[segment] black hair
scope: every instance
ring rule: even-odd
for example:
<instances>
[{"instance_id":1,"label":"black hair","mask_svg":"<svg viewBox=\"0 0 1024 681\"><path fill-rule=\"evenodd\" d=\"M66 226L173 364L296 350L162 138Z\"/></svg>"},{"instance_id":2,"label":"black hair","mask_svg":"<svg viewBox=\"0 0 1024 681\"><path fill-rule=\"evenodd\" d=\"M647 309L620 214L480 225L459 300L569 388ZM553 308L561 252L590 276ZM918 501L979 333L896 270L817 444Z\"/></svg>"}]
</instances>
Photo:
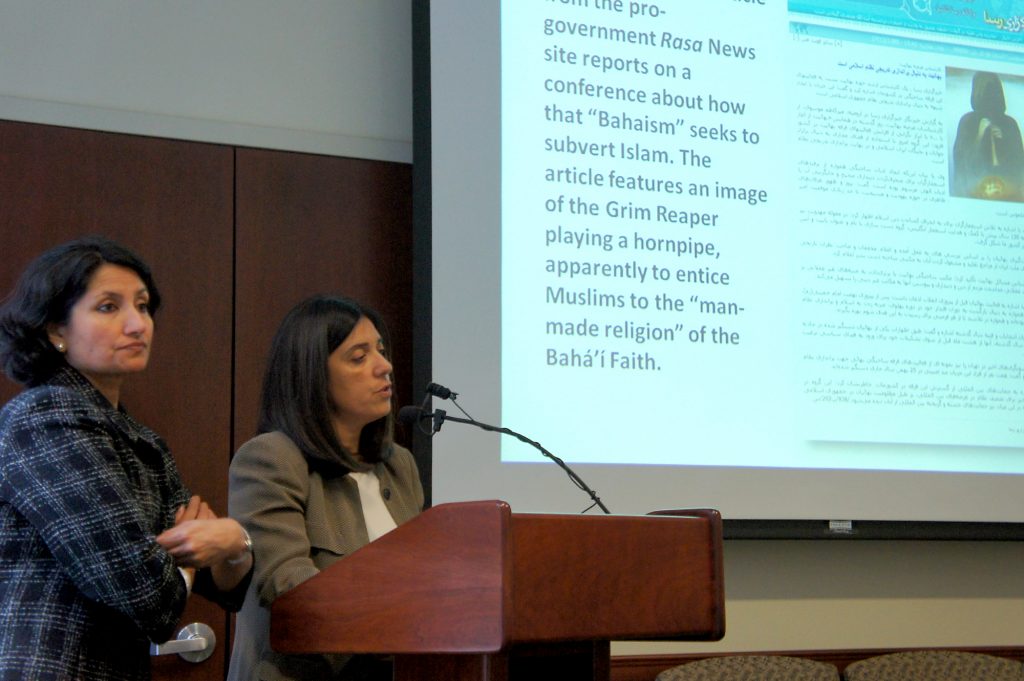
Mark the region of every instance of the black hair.
<instances>
[{"instance_id":1,"label":"black hair","mask_svg":"<svg viewBox=\"0 0 1024 681\"><path fill-rule=\"evenodd\" d=\"M281 431L295 443L312 465L347 472L367 469L363 462L378 462L390 456L393 431L393 412L365 426L361 431L358 452L348 452L340 442L333 427L328 371L328 359L331 353L344 342L360 319L365 318L374 324L384 341L385 353L389 347L382 319L375 311L353 300L340 296L316 295L299 303L287 313L273 339L264 376L258 424L258 433Z\"/></svg>"},{"instance_id":2,"label":"black hair","mask_svg":"<svg viewBox=\"0 0 1024 681\"><path fill-rule=\"evenodd\" d=\"M116 265L135 271L148 291L150 315L155 314L160 305L160 295L150 270L144 261L123 245L101 236L89 236L64 243L45 252L30 263L0 308L0 363L5 374L13 380L28 386L39 385L66 364L65 357L52 346L48 334L52 326L66 324L73 307L86 291L95 272L104 264Z\"/></svg>"}]
</instances>

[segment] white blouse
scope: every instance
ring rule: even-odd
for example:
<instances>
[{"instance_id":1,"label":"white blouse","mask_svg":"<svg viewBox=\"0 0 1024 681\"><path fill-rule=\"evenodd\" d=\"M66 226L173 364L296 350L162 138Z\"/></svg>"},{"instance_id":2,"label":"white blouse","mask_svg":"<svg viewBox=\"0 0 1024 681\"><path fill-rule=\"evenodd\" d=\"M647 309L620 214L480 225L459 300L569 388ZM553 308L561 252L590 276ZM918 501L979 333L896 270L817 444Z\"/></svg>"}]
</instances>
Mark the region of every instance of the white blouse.
<instances>
[{"instance_id":1,"label":"white blouse","mask_svg":"<svg viewBox=\"0 0 1024 681\"><path fill-rule=\"evenodd\" d=\"M374 541L396 527L396 523L385 504L381 494L379 479L373 471L365 472L351 472L350 474L357 484L364 517L370 541Z\"/></svg>"}]
</instances>

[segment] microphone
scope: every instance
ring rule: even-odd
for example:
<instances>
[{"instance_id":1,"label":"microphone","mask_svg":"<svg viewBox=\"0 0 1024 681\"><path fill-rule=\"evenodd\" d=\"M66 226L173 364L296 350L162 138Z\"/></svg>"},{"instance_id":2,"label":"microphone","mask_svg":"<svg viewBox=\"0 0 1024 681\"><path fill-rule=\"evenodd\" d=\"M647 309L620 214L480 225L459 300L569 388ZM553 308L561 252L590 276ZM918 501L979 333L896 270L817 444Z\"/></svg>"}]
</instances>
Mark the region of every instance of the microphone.
<instances>
[{"instance_id":1,"label":"microphone","mask_svg":"<svg viewBox=\"0 0 1024 681\"><path fill-rule=\"evenodd\" d=\"M433 428L431 434L438 432L447 416L445 410L436 410L433 412L426 412L423 407L411 406L400 407L397 417L397 421L404 426L409 426L414 424L421 420L433 418Z\"/></svg>"},{"instance_id":2,"label":"microphone","mask_svg":"<svg viewBox=\"0 0 1024 681\"><path fill-rule=\"evenodd\" d=\"M433 416L420 407L414 406L405 406L399 409L397 417L397 421L404 426L409 426L425 418Z\"/></svg>"},{"instance_id":3,"label":"microphone","mask_svg":"<svg viewBox=\"0 0 1024 681\"><path fill-rule=\"evenodd\" d=\"M507 428L489 425L470 418L466 419L447 415L446 411L438 409L433 412L426 412L423 408L415 406L406 406L399 409L398 418L399 422L407 426L425 419L433 419L433 433L438 432L445 421L451 421L474 426L486 431L496 432L513 436L523 442L536 448L546 457L550 459L563 469L574 484L589 495L594 503L606 514L610 514L609 510L600 499L595 491L588 486L563 460L544 448L541 444ZM430 385L445 390L442 386Z\"/></svg>"},{"instance_id":4,"label":"microphone","mask_svg":"<svg viewBox=\"0 0 1024 681\"><path fill-rule=\"evenodd\" d=\"M427 409L431 396L437 397L441 399L450 399L454 402L458 395L456 392L452 391L446 387L436 383L431 382L426 387L424 396L419 408L421 412ZM438 422L434 428L434 432L439 429L440 425ZM407 415L405 418L412 419L412 416ZM401 410L399 415L401 417ZM409 425L407 422L405 425Z\"/></svg>"},{"instance_id":5,"label":"microphone","mask_svg":"<svg viewBox=\"0 0 1024 681\"><path fill-rule=\"evenodd\" d=\"M429 383L426 388L426 392L431 395L439 398L443 400L448 399L455 400L459 394L442 385L435 383Z\"/></svg>"}]
</instances>

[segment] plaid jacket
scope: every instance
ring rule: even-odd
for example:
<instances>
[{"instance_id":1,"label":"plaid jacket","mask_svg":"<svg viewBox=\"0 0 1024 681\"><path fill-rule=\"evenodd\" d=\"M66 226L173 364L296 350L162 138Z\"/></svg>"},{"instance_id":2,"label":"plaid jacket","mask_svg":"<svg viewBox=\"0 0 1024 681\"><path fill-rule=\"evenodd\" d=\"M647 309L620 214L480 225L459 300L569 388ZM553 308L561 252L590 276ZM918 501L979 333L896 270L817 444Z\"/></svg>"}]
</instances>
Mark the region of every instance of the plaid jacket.
<instances>
[{"instance_id":1,"label":"plaid jacket","mask_svg":"<svg viewBox=\"0 0 1024 681\"><path fill-rule=\"evenodd\" d=\"M186 587L171 557L153 539L173 523L175 509L190 498L164 442L157 435L112 406L81 374L67 367L43 385L23 391L0 410L0 680L133 680L149 678L148 642L171 639L187 599ZM195 587L217 597L208 574Z\"/></svg>"}]
</instances>

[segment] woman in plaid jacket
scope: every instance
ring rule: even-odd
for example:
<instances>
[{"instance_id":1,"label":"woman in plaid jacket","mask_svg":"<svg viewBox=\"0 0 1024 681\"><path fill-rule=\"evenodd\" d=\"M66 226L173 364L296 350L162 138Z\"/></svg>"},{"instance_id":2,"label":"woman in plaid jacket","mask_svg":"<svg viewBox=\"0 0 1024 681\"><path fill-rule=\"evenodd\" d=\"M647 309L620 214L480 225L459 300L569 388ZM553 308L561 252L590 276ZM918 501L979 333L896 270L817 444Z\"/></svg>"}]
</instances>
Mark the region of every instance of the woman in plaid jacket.
<instances>
[{"instance_id":1,"label":"woman in plaid jacket","mask_svg":"<svg viewBox=\"0 0 1024 681\"><path fill-rule=\"evenodd\" d=\"M130 681L149 678L149 642L171 639L191 589L233 610L239 609L252 572L251 544L238 522L219 518L185 487L163 440L128 415L119 402L122 379L146 368L159 296L147 266L123 246L101 238L87 238L58 246L32 262L0 312L0 360L7 375L28 388L0 410L0 680L79 679Z\"/></svg>"}]
</instances>

